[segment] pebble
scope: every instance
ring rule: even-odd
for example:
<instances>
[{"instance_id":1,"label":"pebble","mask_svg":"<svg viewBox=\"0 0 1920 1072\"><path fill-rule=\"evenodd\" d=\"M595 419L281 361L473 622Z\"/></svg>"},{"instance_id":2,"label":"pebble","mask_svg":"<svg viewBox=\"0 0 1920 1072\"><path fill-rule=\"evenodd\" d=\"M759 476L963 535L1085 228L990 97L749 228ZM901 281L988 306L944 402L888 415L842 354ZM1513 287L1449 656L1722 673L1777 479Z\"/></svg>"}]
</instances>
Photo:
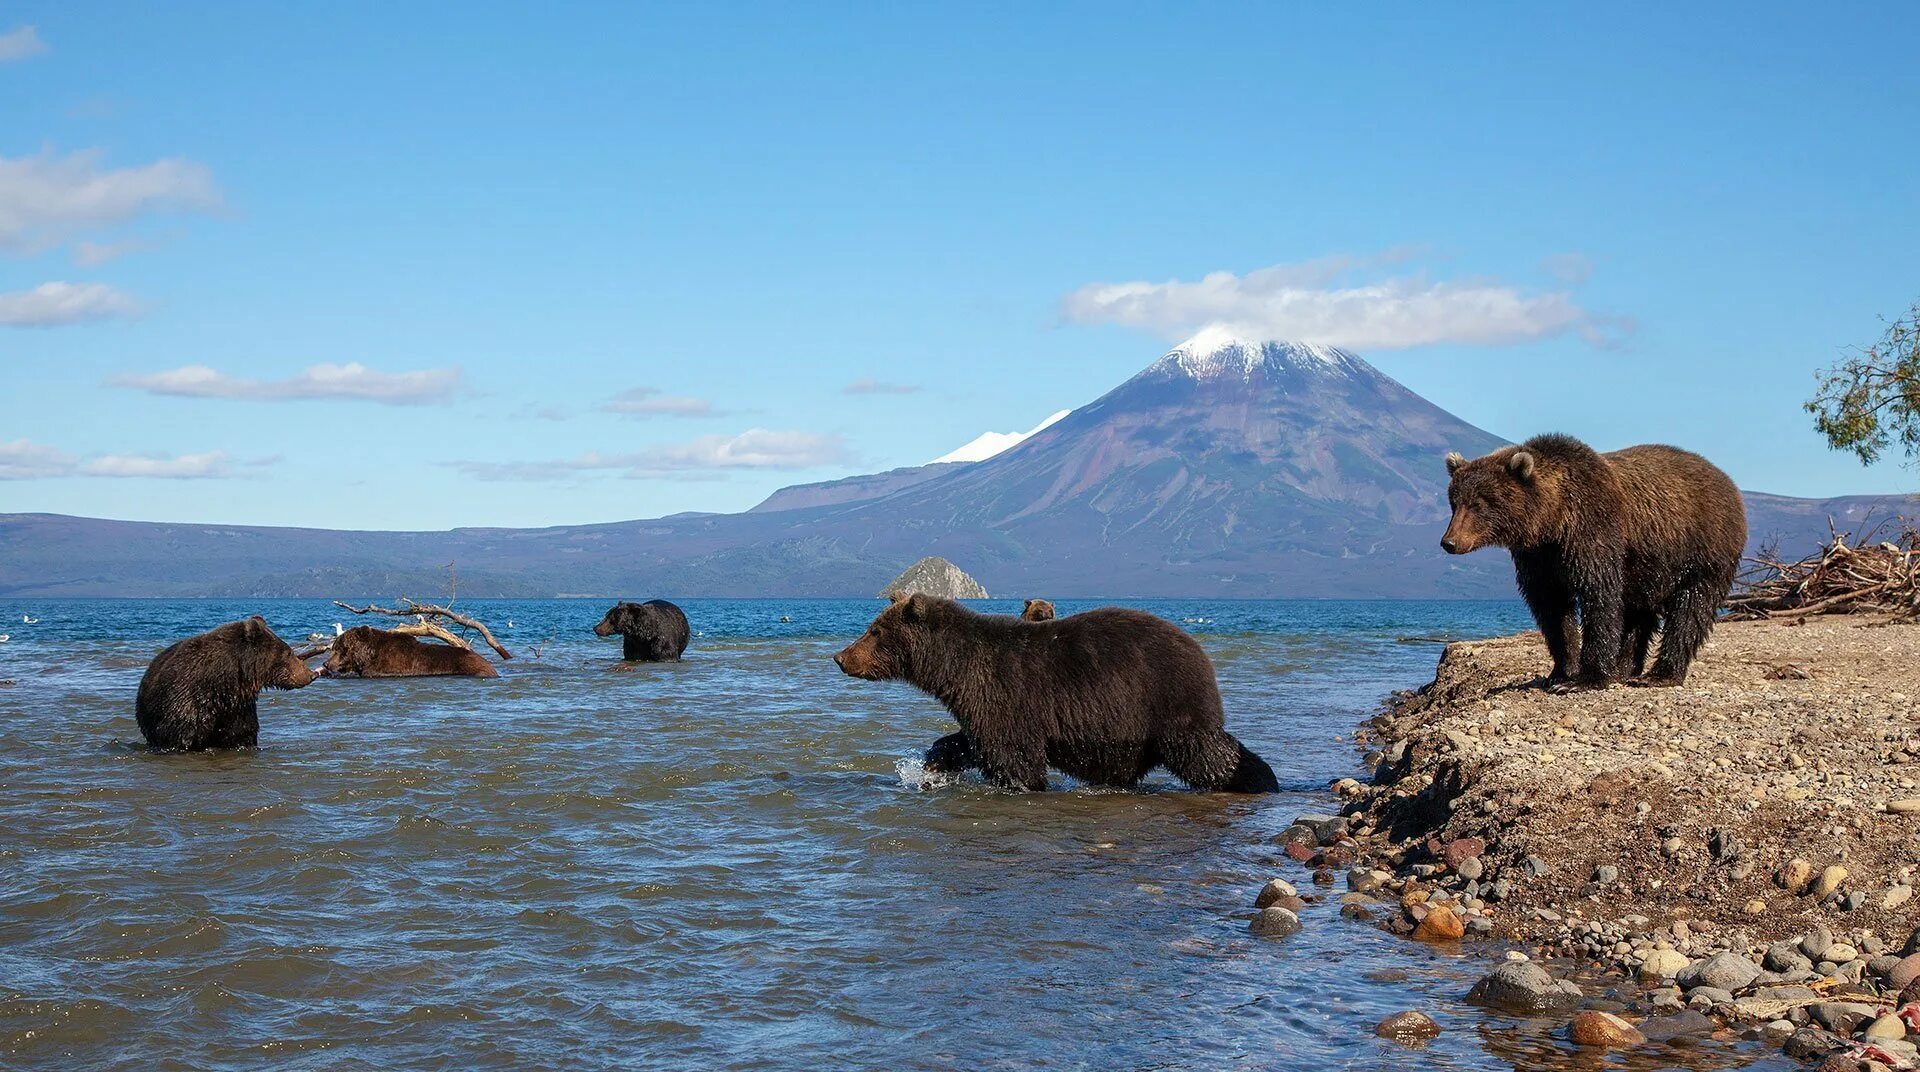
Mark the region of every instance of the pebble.
<instances>
[{"instance_id":1,"label":"pebble","mask_svg":"<svg viewBox=\"0 0 1920 1072\"><path fill-rule=\"evenodd\" d=\"M1810 891L1810 895L1816 900L1822 900L1836 891L1847 878L1849 874L1846 868L1836 864L1829 866L1823 870Z\"/></svg>"},{"instance_id":2,"label":"pebble","mask_svg":"<svg viewBox=\"0 0 1920 1072\"><path fill-rule=\"evenodd\" d=\"M1689 991L1704 987L1730 992L1742 989L1752 984L1760 974L1760 968L1744 957L1731 952L1724 952L1690 965L1676 976L1678 984Z\"/></svg>"},{"instance_id":3,"label":"pebble","mask_svg":"<svg viewBox=\"0 0 1920 1072\"><path fill-rule=\"evenodd\" d=\"M1920 814L1920 798L1909 798L1891 801L1886 806L1886 810L1891 813L1904 814Z\"/></svg>"},{"instance_id":4,"label":"pebble","mask_svg":"<svg viewBox=\"0 0 1920 1072\"><path fill-rule=\"evenodd\" d=\"M1647 1038L1629 1022L1611 1013L1589 1010L1577 1014L1568 1027L1569 1038L1577 1045L1592 1047L1615 1048L1643 1044Z\"/></svg>"},{"instance_id":5,"label":"pebble","mask_svg":"<svg viewBox=\"0 0 1920 1072\"><path fill-rule=\"evenodd\" d=\"M1593 881L1603 885L1610 885L1618 881L1619 872L1617 867L1613 865L1598 865L1593 872Z\"/></svg>"},{"instance_id":6,"label":"pebble","mask_svg":"<svg viewBox=\"0 0 1920 1072\"><path fill-rule=\"evenodd\" d=\"M1897 908L1909 901L1913 895L1912 887L1904 884L1891 887L1883 894L1880 903L1882 908L1888 910Z\"/></svg>"},{"instance_id":7,"label":"pebble","mask_svg":"<svg viewBox=\"0 0 1920 1072\"><path fill-rule=\"evenodd\" d=\"M1814 874L1811 864L1805 859L1796 858L1788 863L1782 870L1779 881L1781 886L1790 892L1797 894L1804 891L1813 880Z\"/></svg>"},{"instance_id":8,"label":"pebble","mask_svg":"<svg viewBox=\"0 0 1920 1072\"><path fill-rule=\"evenodd\" d=\"M1821 923L1801 938L1799 947L1806 956L1814 960L1826 960L1826 953L1835 941L1830 928Z\"/></svg>"},{"instance_id":9,"label":"pebble","mask_svg":"<svg viewBox=\"0 0 1920 1072\"><path fill-rule=\"evenodd\" d=\"M1864 1037L1871 1039L1904 1039L1906 1032L1905 1022L1896 1015L1890 1013L1879 1017L1868 1024L1864 1031Z\"/></svg>"},{"instance_id":10,"label":"pebble","mask_svg":"<svg viewBox=\"0 0 1920 1072\"><path fill-rule=\"evenodd\" d=\"M1249 927L1250 933L1260 937L1283 937L1297 933L1302 928L1299 918L1293 911L1280 907L1274 906L1262 909L1253 919Z\"/></svg>"},{"instance_id":11,"label":"pebble","mask_svg":"<svg viewBox=\"0 0 1920 1072\"><path fill-rule=\"evenodd\" d=\"M1413 937L1420 940L1435 941L1447 941L1459 939L1464 936L1465 928L1464 924L1451 908L1445 905L1435 905L1424 916L1414 930Z\"/></svg>"},{"instance_id":12,"label":"pebble","mask_svg":"<svg viewBox=\"0 0 1920 1072\"><path fill-rule=\"evenodd\" d=\"M1441 1027L1433 1018L1424 1013L1416 1011L1403 1011L1386 1017L1376 1025L1375 1032L1378 1036L1404 1043L1424 1041L1437 1037L1441 1032Z\"/></svg>"},{"instance_id":13,"label":"pebble","mask_svg":"<svg viewBox=\"0 0 1920 1072\"><path fill-rule=\"evenodd\" d=\"M1479 857L1470 857L1461 861L1455 870L1463 880L1471 882L1479 879L1484 873L1484 866Z\"/></svg>"},{"instance_id":14,"label":"pebble","mask_svg":"<svg viewBox=\"0 0 1920 1072\"><path fill-rule=\"evenodd\" d=\"M1536 1013L1569 1007L1577 1003L1583 996L1579 988L1570 982L1555 979L1537 965L1523 961L1511 961L1501 965L1474 985L1467 996L1470 1001L1523 1013Z\"/></svg>"}]
</instances>

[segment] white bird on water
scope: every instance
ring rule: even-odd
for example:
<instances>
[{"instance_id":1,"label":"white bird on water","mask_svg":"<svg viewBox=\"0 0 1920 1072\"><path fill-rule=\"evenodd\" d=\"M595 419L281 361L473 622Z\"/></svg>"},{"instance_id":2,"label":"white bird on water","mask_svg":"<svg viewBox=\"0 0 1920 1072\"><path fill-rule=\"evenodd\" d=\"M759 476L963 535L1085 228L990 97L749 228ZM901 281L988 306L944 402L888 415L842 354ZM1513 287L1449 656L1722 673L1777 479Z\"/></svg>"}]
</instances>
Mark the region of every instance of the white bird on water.
<instances>
[{"instance_id":1,"label":"white bird on water","mask_svg":"<svg viewBox=\"0 0 1920 1072\"><path fill-rule=\"evenodd\" d=\"M10 634L0 634L0 643L6 643L10 638Z\"/></svg>"},{"instance_id":2,"label":"white bird on water","mask_svg":"<svg viewBox=\"0 0 1920 1072\"><path fill-rule=\"evenodd\" d=\"M37 624L40 620L24 614L22 620L24 624Z\"/></svg>"}]
</instances>

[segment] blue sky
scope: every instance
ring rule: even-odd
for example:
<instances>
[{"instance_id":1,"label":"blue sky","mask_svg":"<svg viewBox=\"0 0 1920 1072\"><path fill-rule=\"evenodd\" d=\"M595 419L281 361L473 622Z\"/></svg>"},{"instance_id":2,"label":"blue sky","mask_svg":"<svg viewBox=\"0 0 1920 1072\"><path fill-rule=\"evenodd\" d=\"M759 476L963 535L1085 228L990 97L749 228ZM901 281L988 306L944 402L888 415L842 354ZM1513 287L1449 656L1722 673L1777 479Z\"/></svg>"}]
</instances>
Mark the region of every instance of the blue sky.
<instances>
[{"instance_id":1,"label":"blue sky","mask_svg":"<svg viewBox=\"0 0 1920 1072\"><path fill-rule=\"evenodd\" d=\"M1804 495L1915 489L1915 471L1830 454L1800 409L1814 374L1920 296L1920 145L1909 135L1920 98L1920 8L1905 4L1570 11L1562 6L1309 8L1305 6L828 6L142 5L0 3L0 508L128 518L363 527L558 524L747 507L780 485L923 462L988 431L1017 431L1108 390L1215 315L1260 332L1324 331L1449 410L1509 438L1562 429L1606 448L1663 440L1703 451L1749 488Z\"/></svg>"}]
</instances>

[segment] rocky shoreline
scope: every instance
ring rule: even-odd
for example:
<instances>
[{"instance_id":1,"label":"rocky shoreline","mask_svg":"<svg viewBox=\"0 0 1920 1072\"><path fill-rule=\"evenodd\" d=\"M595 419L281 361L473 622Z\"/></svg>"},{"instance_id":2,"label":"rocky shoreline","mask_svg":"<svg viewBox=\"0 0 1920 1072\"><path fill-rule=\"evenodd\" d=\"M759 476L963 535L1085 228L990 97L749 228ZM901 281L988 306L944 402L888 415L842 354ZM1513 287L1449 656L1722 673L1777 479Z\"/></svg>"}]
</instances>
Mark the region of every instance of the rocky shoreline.
<instances>
[{"instance_id":1,"label":"rocky shoreline","mask_svg":"<svg viewBox=\"0 0 1920 1072\"><path fill-rule=\"evenodd\" d=\"M1302 817L1278 839L1320 886L1343 886L1342 910L1421 940L1496 939L1510 944L1509 959L1473 989L1475 1002L1532 1015L1567 1015L1569 1039L1583 1046L1626 1047L1728 1029L1780 1041L1791 1056L1837 1070L1920 1067L1920 793L1920 627L1852 616L1720 624L1684 688L1551 695L1537 686L1549 663L1538 633L1446 646L1431 685L1393 697L1360 736L1374 770L1370 783L1339 781L1340 814ZM1260 891L1255 933L1285 934L1300 895L1282 879ZM1594 1002L1542 963L1605 973L1624 985L1627 1001ZM1399 1038L1408 1028L1382 1024L1382 1034Z\"/></svg>"}]
</instances>

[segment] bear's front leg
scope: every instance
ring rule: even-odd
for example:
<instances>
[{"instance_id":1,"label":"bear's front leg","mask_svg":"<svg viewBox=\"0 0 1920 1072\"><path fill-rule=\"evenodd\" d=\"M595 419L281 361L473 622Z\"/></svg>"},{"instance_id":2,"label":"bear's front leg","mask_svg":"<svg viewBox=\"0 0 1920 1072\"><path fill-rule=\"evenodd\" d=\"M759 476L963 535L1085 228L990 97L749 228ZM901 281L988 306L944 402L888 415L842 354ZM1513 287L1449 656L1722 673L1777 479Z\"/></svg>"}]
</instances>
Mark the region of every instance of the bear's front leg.
<instances>
[{"instance_id":1,"label":"bear's front leg","mask_svg":"<svg viewBox=\"0 0 1920 1072\"><path fill-rule=\"evenodd\" d=\"M1620 654L1624 630L1621 564L1618 557L1604 559L1589 567L1577 580L1580 591L1579 608L1582 631L1579 670L1571 679L1549 688L1557 694L1603 689L1613 680Z\"/></svg>"},{"instance_id":2,"label":"bear's front leg","mask_svg":"<svg viewBox=\"0 0 1920 1072\"><path fill-rule=\"evenodd\" d=\"M963 732L956 732L936 740L927 751L923 760L923 768L928 773L959 773L978 766L978 760L970 738Z\"/></svg>"}]
</instances>

